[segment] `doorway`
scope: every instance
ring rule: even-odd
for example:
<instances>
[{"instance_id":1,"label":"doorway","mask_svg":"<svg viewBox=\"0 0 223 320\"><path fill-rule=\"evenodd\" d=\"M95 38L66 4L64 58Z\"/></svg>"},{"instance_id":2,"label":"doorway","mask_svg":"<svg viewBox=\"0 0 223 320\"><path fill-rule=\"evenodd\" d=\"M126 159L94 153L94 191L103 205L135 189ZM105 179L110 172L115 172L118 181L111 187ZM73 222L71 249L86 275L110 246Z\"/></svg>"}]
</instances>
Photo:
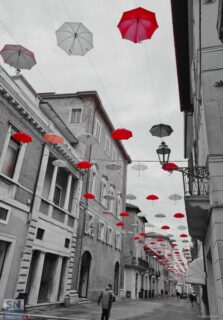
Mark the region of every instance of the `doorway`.
<instances>
[{"instance_id":1,"label":"doorway","mask_svg":"<svg viewBox=\"0 0 223 320\"><path fill-rule=\"evenodd\" d=\"M138 273L136 273L135 276L135 297L137 300L138 296Z\"/></svg>"},{"instance_id":2,"label":"doorway","mask_svg":"<svg viewBox=\"0 0 223 320\"><path fill-rule=\"evenodd\" d=\"M119 289L119 264L117 261L115 265L114 281L114 294L117 295L118 295Z\"/></svg>"},{"instance_id":3,"label":"doorway","mask_svg":"<svg viewBox=\"0 0 223 320\"><path fill-rule=\"evenodd\" d=\"M79 284L79 296L85 298L87 298L88 293L89 275L90 271L91 261L92 260L90 252L87 251L83 253L81 261L80 277Z\"/></svg>"}]
</instances>

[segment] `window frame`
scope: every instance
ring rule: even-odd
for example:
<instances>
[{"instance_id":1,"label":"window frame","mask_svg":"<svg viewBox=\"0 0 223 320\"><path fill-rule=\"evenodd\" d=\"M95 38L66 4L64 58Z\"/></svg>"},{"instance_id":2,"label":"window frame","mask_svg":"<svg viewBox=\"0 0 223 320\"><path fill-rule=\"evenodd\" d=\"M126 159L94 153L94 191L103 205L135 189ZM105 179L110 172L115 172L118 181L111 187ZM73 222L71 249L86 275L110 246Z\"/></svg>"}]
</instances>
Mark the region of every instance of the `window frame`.
<instances>
[{"instance_id":1,"label":"window frame","mask_svg":"<svg viewBox=\"0 0 223 320\"><path fill-rule=\"evenodd\" d=\"M62 198L62 194L63 190L61 186L57 184L55 184L54 194L53 198L53 202L56 206L60 207ZM60 189L60 195L59 204L55 203L54 201L56 188Z\"/></svg>"},{"instance_id":2,"label":"window frame","mask_svg":"<svg viewBox=\"0 0 223 320\"><path fill-rule=\"evenodd\" d=\"M100 220L99 219L98 230L98 240L104 242L106 242L106 226L104 221ZM103 233L102 235L102 231L103 229Z\"/></svg>"},{"instance_id":3,"label":"window frame","mask_svg":"<svg viewBox=\"0 0 223 320\"><path fill-rule=\"evenodd\" d=\"M7 211L7 216L6 220L4 220L0 219L0 224L8 224L9 219L11 212L11 207L8 206L4 204L0 203L0 208L6 209Z\"/></svg>"},{"instance_id":4,"label":"window frame","mask_svg":"<svg viewBox=\"0 0 223 320\"><path fill-rule=\"evenodd\" d=\"M111 226L107 226L107 229L106 232L107 230L106 235L106 243L111 246L113 246L112 239L113 241L113 230Z\"/></svg>"},{"instance_id":5,"label":"window frame","mask_svg":"<svg viewBox=\"0 0 223 320\"><path fill-rule=\"evenodd\" d=\"M106 135L105 139L105 143L104 150L107 156L109 157L110 153L110 147L111 149L110 141L107 135ZM107 151L107 147L108 145L108 149Z\"/></svg>"},{"instance_id":6,"label":"window frame","mask_svg":"<svg viewBox=\"0 0 223 320\"><path fill-rule=\"evenodd\" d=\"M85 234L90 235L88 236L94 237L95 220L95 218L93 214L89 212L87 212L86 215L86 217L84 229ZM90 220L89 222L89 218L91 218ZM92 224L93 228L91 226Z\"/></svg>"},{"instance_id":7,"label":"window frame","mask_svg":"<svg viewBox=\"0 0 223 320\"><path fill-rule=\"evenodd\" d=\"M82 117L83 111L83 107L74 107L70 109L69 122L71 124L78 124L82 123ZM72 117L72 112L75 110L80 110L80 120L79 122L73 121L71 121Z\"/></svg>"},{"instance_id":8,"label":"window frame","mask_svg":"<svg viewBox=\"0 0 223 320\"><path fill-rule=\"evenodd\" d=\"M118 232L116 232L115 245L115 247L116 249L121 251L121 234Z\"/></svg>"},{"instance_id":9,"label":"window frame","mask_svg":"<svg viewBox=\"0 0 223 320\"><path fill-rule=\"evenodd\" d=\"M102 127L102 126L99 120L97 118L94 123L94 129L93 134L97 139L100 144L101 139ZM97 130L99 127L99 132L97 135L98 130Z\"/></svg>"}]
</instances>

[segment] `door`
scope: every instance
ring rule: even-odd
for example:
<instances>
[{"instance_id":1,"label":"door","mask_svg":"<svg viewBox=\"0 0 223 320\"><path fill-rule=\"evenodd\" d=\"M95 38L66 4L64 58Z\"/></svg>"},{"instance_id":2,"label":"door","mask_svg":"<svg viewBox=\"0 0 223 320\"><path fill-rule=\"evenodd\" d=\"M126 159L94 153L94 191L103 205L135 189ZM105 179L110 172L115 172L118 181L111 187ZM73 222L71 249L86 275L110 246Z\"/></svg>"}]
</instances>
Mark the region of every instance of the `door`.
<instances>
[{"instance_id":1,"label":"door","mask_svg":"<svg viewBox=\"0 0 223 320\"><path fill-rule=\"evenodd\" d=\"M91 259L91 254L87 251L83 253L81 261L80 277L79 284L79 296L85 298L87 297L88 293L89 275L90 271Z\"/></svg>"},{"instance_id":2,"label":"door","mask_svg":"<svg viewBox=\"0 0 223 320\"><path fill-rule=\"evenodd\" d=\"M136 273L135 276L135 298L138 298L138 273Z\"/></svg>"},{"instance_id":3,"label":"door","mask_svg":"<svg viewBox=\"0 0 223 320\"><path fill-rule=\"evenodd\" d=\"M114 281L114 294L117 295L118 295L119 291L119 264L117 261L115 265Z\"/></svg>"}]
</instances>

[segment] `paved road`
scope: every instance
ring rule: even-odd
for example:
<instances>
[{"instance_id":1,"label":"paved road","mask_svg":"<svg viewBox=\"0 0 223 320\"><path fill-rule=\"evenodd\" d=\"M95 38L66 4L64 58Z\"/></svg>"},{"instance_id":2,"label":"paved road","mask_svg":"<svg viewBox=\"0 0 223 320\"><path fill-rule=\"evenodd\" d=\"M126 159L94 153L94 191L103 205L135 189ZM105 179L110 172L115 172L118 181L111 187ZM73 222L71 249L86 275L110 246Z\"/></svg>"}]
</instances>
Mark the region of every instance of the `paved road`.
<instances>
[{"instance_id":1,"label":"paved road","mask_svg":"<svg viewBox=\"0 0 223 320\"><path fill-rule=\"evenodd\" d=\"M201 319L199 310L198 306L191 307L189 300L176 301L176 298L168 298L163 300L123 300L115 302L112 309L110 320L197 320ZM70 308L60 308L52 309L47 311L39 309L40 310L31 311L28 313L42 314L50 316L55 316L68 319L83 320L100 320L100 314L101 310L99 306L95 303L88 303L69 307Z\"/></svg>"}]
</instances>

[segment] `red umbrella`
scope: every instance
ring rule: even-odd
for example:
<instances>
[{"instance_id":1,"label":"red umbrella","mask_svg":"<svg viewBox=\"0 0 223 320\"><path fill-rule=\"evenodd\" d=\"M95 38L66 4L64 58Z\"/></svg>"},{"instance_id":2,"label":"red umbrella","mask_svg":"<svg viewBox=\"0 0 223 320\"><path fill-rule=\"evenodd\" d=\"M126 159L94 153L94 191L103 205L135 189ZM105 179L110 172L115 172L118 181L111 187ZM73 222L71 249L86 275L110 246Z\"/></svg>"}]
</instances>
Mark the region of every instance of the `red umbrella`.
<instances>
[{"instance_id":1,"label":"red umbrella","mask_svg":"<svg viewBox=\"0 0 223 320\"><path fill-rule=\"evenodd\" d=\"M122 212L118 215L121 217L128 217L129 216L128 212Z\"/></svg>"},{"instance_id":2,"label":"red umbrella","mask_svg":"<svg viewBox=\"0 0 223 320\"><path fill-rule=\"evenodd\" d=\"M160 254L163 252L161 250L157 250L157 253Z\"/></svg>"},{"instance_id":3,"label":"red umbrella","mask_svg":"<svg viewBox=\"0 0 223 320\"><path fill-rule=\"evenodd\" d=\"M123 15L118 25L118 27L121 33L122 37L123 38L131 41L135 43L148 39L150 39L155 31L158 27L158 24L156 18L155 13L147 10L143 8L140 7L123 13Z\"/></svg>"},{"instance_id":4,"label":"red umbrella","mask_svg":"<svg viewBox=\"0 0 223 320\"><path fill-rule=\"evenodd\" d=\"M149 248L149 246L145 244L144 247L143 245L144 250L148 250Z\"/></svg>"},{"instance_id":5,"label":"red umbrella","mask_svg":"<svg viewBox=\"0 0 223 320\"><path fill-rule=\"evenodd\" d=\"M162 238L158 238L157 241L158 242L163 242L164 240Z\"/></svg>"},{"instance_id":6,"label":"red umbrella","mask_svg":"<svg viewBox=\"0 0 223 320\"><path fill-rule=\"evenodd\" d=\"M135 236L134 235L133 240L140 240L141 239L140 236Z\"/></svg>"},{"instance_id":7,"label":"red umbrella","mask_svg":"<svg viewBox=\"0 0 223 320\"><path fill-rule=\"evenodd\" d=\"M43 138L46 142L48 142L52 144L57 144L62 143L64 142L64 138L60 136L53 134L45 134Z\"/></svg>"},{"instance_id":8,"label":"red umbrella","mask_svg":"<svg viewBox=\"0 0 223 320\"><path fill-rule=\"evenodd\" d=\"M114 140L127 140L133 136L131 131L123 128L119 128L121 129L117 129L111 132L113 133L111 135Z\"/></svg>"},{"instance_id":9,"label":"red umbrella","mask_svg":"<svg viewBox=\"0 0 223 320\"><path fill-rule=\"evenodd\" d=\"M122 221L118 222L117 221L116 226L123 227L124 226L124 222L120 222Z\"/></svg>"},{"instance_id":10,"label":"red umbrella","mask_svg":"<svg viewBox=\"0 0 223 320\"><path fill-rule=\"evenodd\" d=\"M165 225L161 227L161 229L166 230L170 229L171 228L167 225Z\"/></svg>"},{"instance_id":11,"label":"red umbrella","mask_svg":"<svg viewBox=\"0 0 223 320\"><path fill-rule=\"evenodd\" d=\"M175 212L174 217L179 219L181 218L184 218L185 216L185 215L179 212L177 213L176 214Z\"/></svg>"},{"instance_id":12,"label":"red umbrella","mask_svg":"<svg viewBox=\"0 0 223 320\"><path fill-rule=\"evenodd\" d=\"M143 237L147 237L147 233L143 231L144 232L140 232L139 235Z\"/></svg>"},{"instance_id":13,"label":"red umbrella","mask_svg":"<svg viewBox=\"0 0 223 320\"><path fill-rule=\"evenodd\" d=\"M77 168L82 169L90 169L91 168L93 164L87 161L81 161L77 163L76 166Z\"/></svg>"},{"instance_id":14,"label":"red umbrella","mask_svg":"<svg viewBox=\"0 0 223 320\"><path fill-rule=\"evenodd\" d=\"M158 200L159 198L159 197L153 194L151 194L147 196L146 199L148 200L155 201L153 200Z\"/></svg>"},{"instance_id":15,"label":"red umbrella","mask_svg":"<svg viewBox=\"0 0 223 320\"><path fill-rule=\"evenodd\" d=\"M163 170L168 171L173 171L178 169L179 167L174 163L169 162L169 163L164 164L162 167Z\"/></svg>"},{"instance_id":16,"label":"red umbrella","mask_svg":"<svg viewBox=\"0 0 223 320\"><path fill-rule=\"evenodd\" d=\"M150 242L151 245L155 245L156 243L152 241L153 242Z\"/></svg>"},{"instance_id":17,"label":"red umbrella","mask_svg":"<svg viewBox=\"0 0 223 320\"><path fill-rule=\"evenodd\" d=\"M173 254L168 254L167 256L171 257L172 255Z\"/></svg>"},{"instance_id":18,"label":"red umbrella","mask_svg":"<svg viewBox=\"0 0 223 320\"><path fill-rule=\"evenodd\" d=\"M180 236L181 238L185 238L189 236L186 234L181 234Z\"/></svg>"},{"instance_id":19,"label":"red umbrella","mask_svg":"<svg viewBox=\"0 0 223 320\"><path fill-rule=\"evenodd\" d=\"M15 140L19 142L26 143L31 143L32 141L32 137L28 134L24 132L17 132L13 134L12 137Z\"/></svg>"},{"instance_id":20,"label":"red umbrella","mask_svg":"<svg viewBox=\"0 0 223 320\"><path fill-rule=\"evenodd\" d=\"M84 198L89 199L95 199L95 195L91 193L87 193L83 195Z\"/></svg>"}]
</instances>

